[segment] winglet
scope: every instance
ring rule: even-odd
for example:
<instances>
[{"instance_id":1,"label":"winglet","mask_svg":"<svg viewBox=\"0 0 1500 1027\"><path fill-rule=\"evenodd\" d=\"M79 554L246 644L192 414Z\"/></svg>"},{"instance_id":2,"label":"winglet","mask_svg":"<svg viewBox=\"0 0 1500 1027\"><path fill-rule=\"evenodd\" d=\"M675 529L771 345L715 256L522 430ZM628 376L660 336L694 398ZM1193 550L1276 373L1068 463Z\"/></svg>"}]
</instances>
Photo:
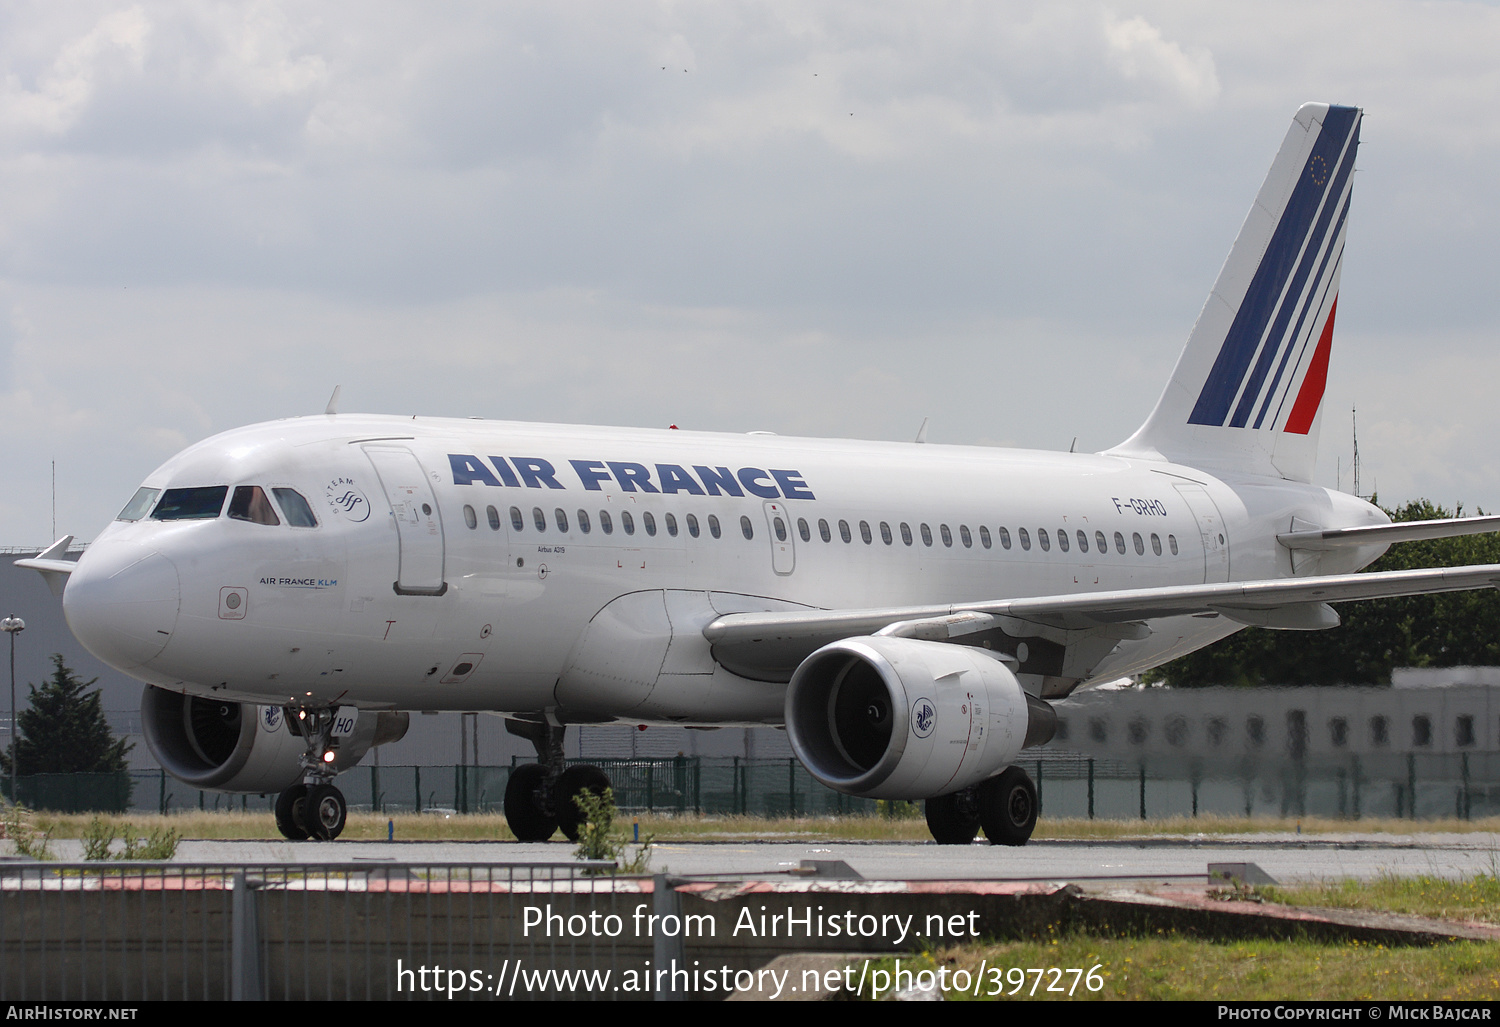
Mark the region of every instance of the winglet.
<instances>
[{"instance_id":1,"label":"winglet","mask_svg":"<svg viewBox=\"0 0 1500 1027\"><path fill-rule=\"evenodd\" d=\"M73 535L64 535L36 557L14 561L15 566L37 570L47 582L54 595L61 595L67 578L75 568L76 563L63 558L74 539Z\"/></svg>"}]
</instances>

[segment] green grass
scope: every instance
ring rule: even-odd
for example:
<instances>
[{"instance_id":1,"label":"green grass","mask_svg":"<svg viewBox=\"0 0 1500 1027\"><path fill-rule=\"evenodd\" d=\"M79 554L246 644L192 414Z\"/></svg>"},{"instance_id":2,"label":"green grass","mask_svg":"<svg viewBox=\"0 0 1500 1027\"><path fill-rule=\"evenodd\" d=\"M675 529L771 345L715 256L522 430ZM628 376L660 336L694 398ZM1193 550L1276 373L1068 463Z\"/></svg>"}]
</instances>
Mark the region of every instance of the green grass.
<instances>
[{"instance_id":1,"label":"green grass","mask_svg":"<svg viewBox=\"0 0 1500 1027\"><path fill-rule=\"evenodd\" d=\"M1427 876L1404 878L1387 875L1372 881L1346 880L1313 885L1261 887L1256 891L1267 900L1291 905L1359 910L1378 910L1444 919L1500 924L1500 877L1488 873L1460 881Z\"/></svg>"},{"instance_id":2,"label":"green grass","mask_svg":"<svg viewBox=\"0 0 1500 1027\"><path fill-rule=\"evenodd\" d=\"M1080 980L1072 999L1225 1000L1372 999L1399 1000L1434 999L1492 1000L1500 996L1500 944L1463 942L1424 947L1388 947L1355 942L1328 944L1303 941L1244 941L1225 943L1174 936L1107 938L1080 934L1057 936L1038 941L991 943L940 951L925 958L924 966L969 971L971 993L948 992L949 999L972 998L973 976L984 966L980 998L1069 998L1044 990L1057 979L1047 973L1033 996L1028 994L1037 975L1005 973L1013 968L1099 968L1103 989L1091 994ZM1010 992L1017 978L1025 978L1019 994L986 995L998 983L1002 992ZM1067 973L1059 983L1066 989L1074 978ZM997 979L991 968L1002 968Z\"/></svg>"}]
</instances>

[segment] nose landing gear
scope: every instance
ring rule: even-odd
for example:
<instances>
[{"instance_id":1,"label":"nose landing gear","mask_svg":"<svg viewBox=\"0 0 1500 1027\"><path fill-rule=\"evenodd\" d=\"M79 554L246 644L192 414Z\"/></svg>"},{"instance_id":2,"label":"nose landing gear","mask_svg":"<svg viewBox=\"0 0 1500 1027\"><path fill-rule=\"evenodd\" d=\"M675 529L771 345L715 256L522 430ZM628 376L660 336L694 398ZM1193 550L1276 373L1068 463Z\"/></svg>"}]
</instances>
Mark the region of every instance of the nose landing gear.
<instances>
[{"instance_id":1,"label":"nose landing gear","mask_svg":"<svg viewBox=\"0 0 1500 1027\"><path fill-rule=\"evenodd\" d=\"M347 819L347 802L339 789L332 784L337 772L328 756L332 754L333 709L296 709L295 721L288 710L288 719L299 727L307 746L299 761L303 769L303 782L282 791L278 796L275 808L276 824L282 835L290 840L334 840L343 832Z\"/></svg>"}]
</instances>

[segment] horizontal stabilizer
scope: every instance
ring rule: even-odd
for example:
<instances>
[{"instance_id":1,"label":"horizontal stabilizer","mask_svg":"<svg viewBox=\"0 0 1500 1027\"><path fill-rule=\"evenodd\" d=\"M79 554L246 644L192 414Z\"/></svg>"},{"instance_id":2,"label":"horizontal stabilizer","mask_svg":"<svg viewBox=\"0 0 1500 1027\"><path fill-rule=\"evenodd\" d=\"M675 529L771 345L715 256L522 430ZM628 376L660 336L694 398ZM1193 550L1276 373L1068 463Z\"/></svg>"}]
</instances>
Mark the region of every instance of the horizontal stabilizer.
<instances>
[{"instance_id":1,"label":"horizontal stabilizer","mask_svg":"<svg viewBox=\"0 0 1500 1027\"><path fill-rule=\"evenodd\" d=\"M1278 542L1292 550L1326 551L1365 546L1387 545L1400 542L1444 538L1500 531L1500 515L1467 518L1436 519L1326 530L1320 529L1295 531L1278 535Z\"/></svg>"}]
</instances>

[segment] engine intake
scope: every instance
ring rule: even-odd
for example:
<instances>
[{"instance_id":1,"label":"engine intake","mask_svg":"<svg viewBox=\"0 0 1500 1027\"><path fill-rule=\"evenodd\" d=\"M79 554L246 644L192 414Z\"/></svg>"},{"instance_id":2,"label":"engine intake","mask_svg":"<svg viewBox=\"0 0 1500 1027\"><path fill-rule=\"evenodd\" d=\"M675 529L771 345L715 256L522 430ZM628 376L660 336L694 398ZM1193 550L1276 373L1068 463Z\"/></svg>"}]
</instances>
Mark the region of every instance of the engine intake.
<instances>
[{"instance_id":1,"label":"engine intake","mask_svg":"<svg viewBox=\"0 0 1500 1027\"><path fill-rule=\"evenodd\" d=\"M301 755L306 747L303 739L291 731L281 707L249 705L183 694L148 685L142 695L142 726L148 748L168 773L194 787L224 791L263 794L276 793L302 780ZM353 732L338 739L334 768L340 772L355 765L371 747L404 737L409 720L408 713L360 712Z\"/></svg>"},{"instance_id":2,"label":"engine intake","mask_svg":"<svg viewBox=\"0 0 1500 1027\"><path fill-rule=\"evenodd\" d=\"M897 637L869 636L841 640L816 651L796 669L786 693L785 717L790 742L798 758L819 781L844 793L877 798L918 799L951 793L992 777L1013 762L1023 747L1049 741L1057 719L1049 704L1024 693L1010 668L985 650L952 644Z\"/></svg>"}]
</instances>

